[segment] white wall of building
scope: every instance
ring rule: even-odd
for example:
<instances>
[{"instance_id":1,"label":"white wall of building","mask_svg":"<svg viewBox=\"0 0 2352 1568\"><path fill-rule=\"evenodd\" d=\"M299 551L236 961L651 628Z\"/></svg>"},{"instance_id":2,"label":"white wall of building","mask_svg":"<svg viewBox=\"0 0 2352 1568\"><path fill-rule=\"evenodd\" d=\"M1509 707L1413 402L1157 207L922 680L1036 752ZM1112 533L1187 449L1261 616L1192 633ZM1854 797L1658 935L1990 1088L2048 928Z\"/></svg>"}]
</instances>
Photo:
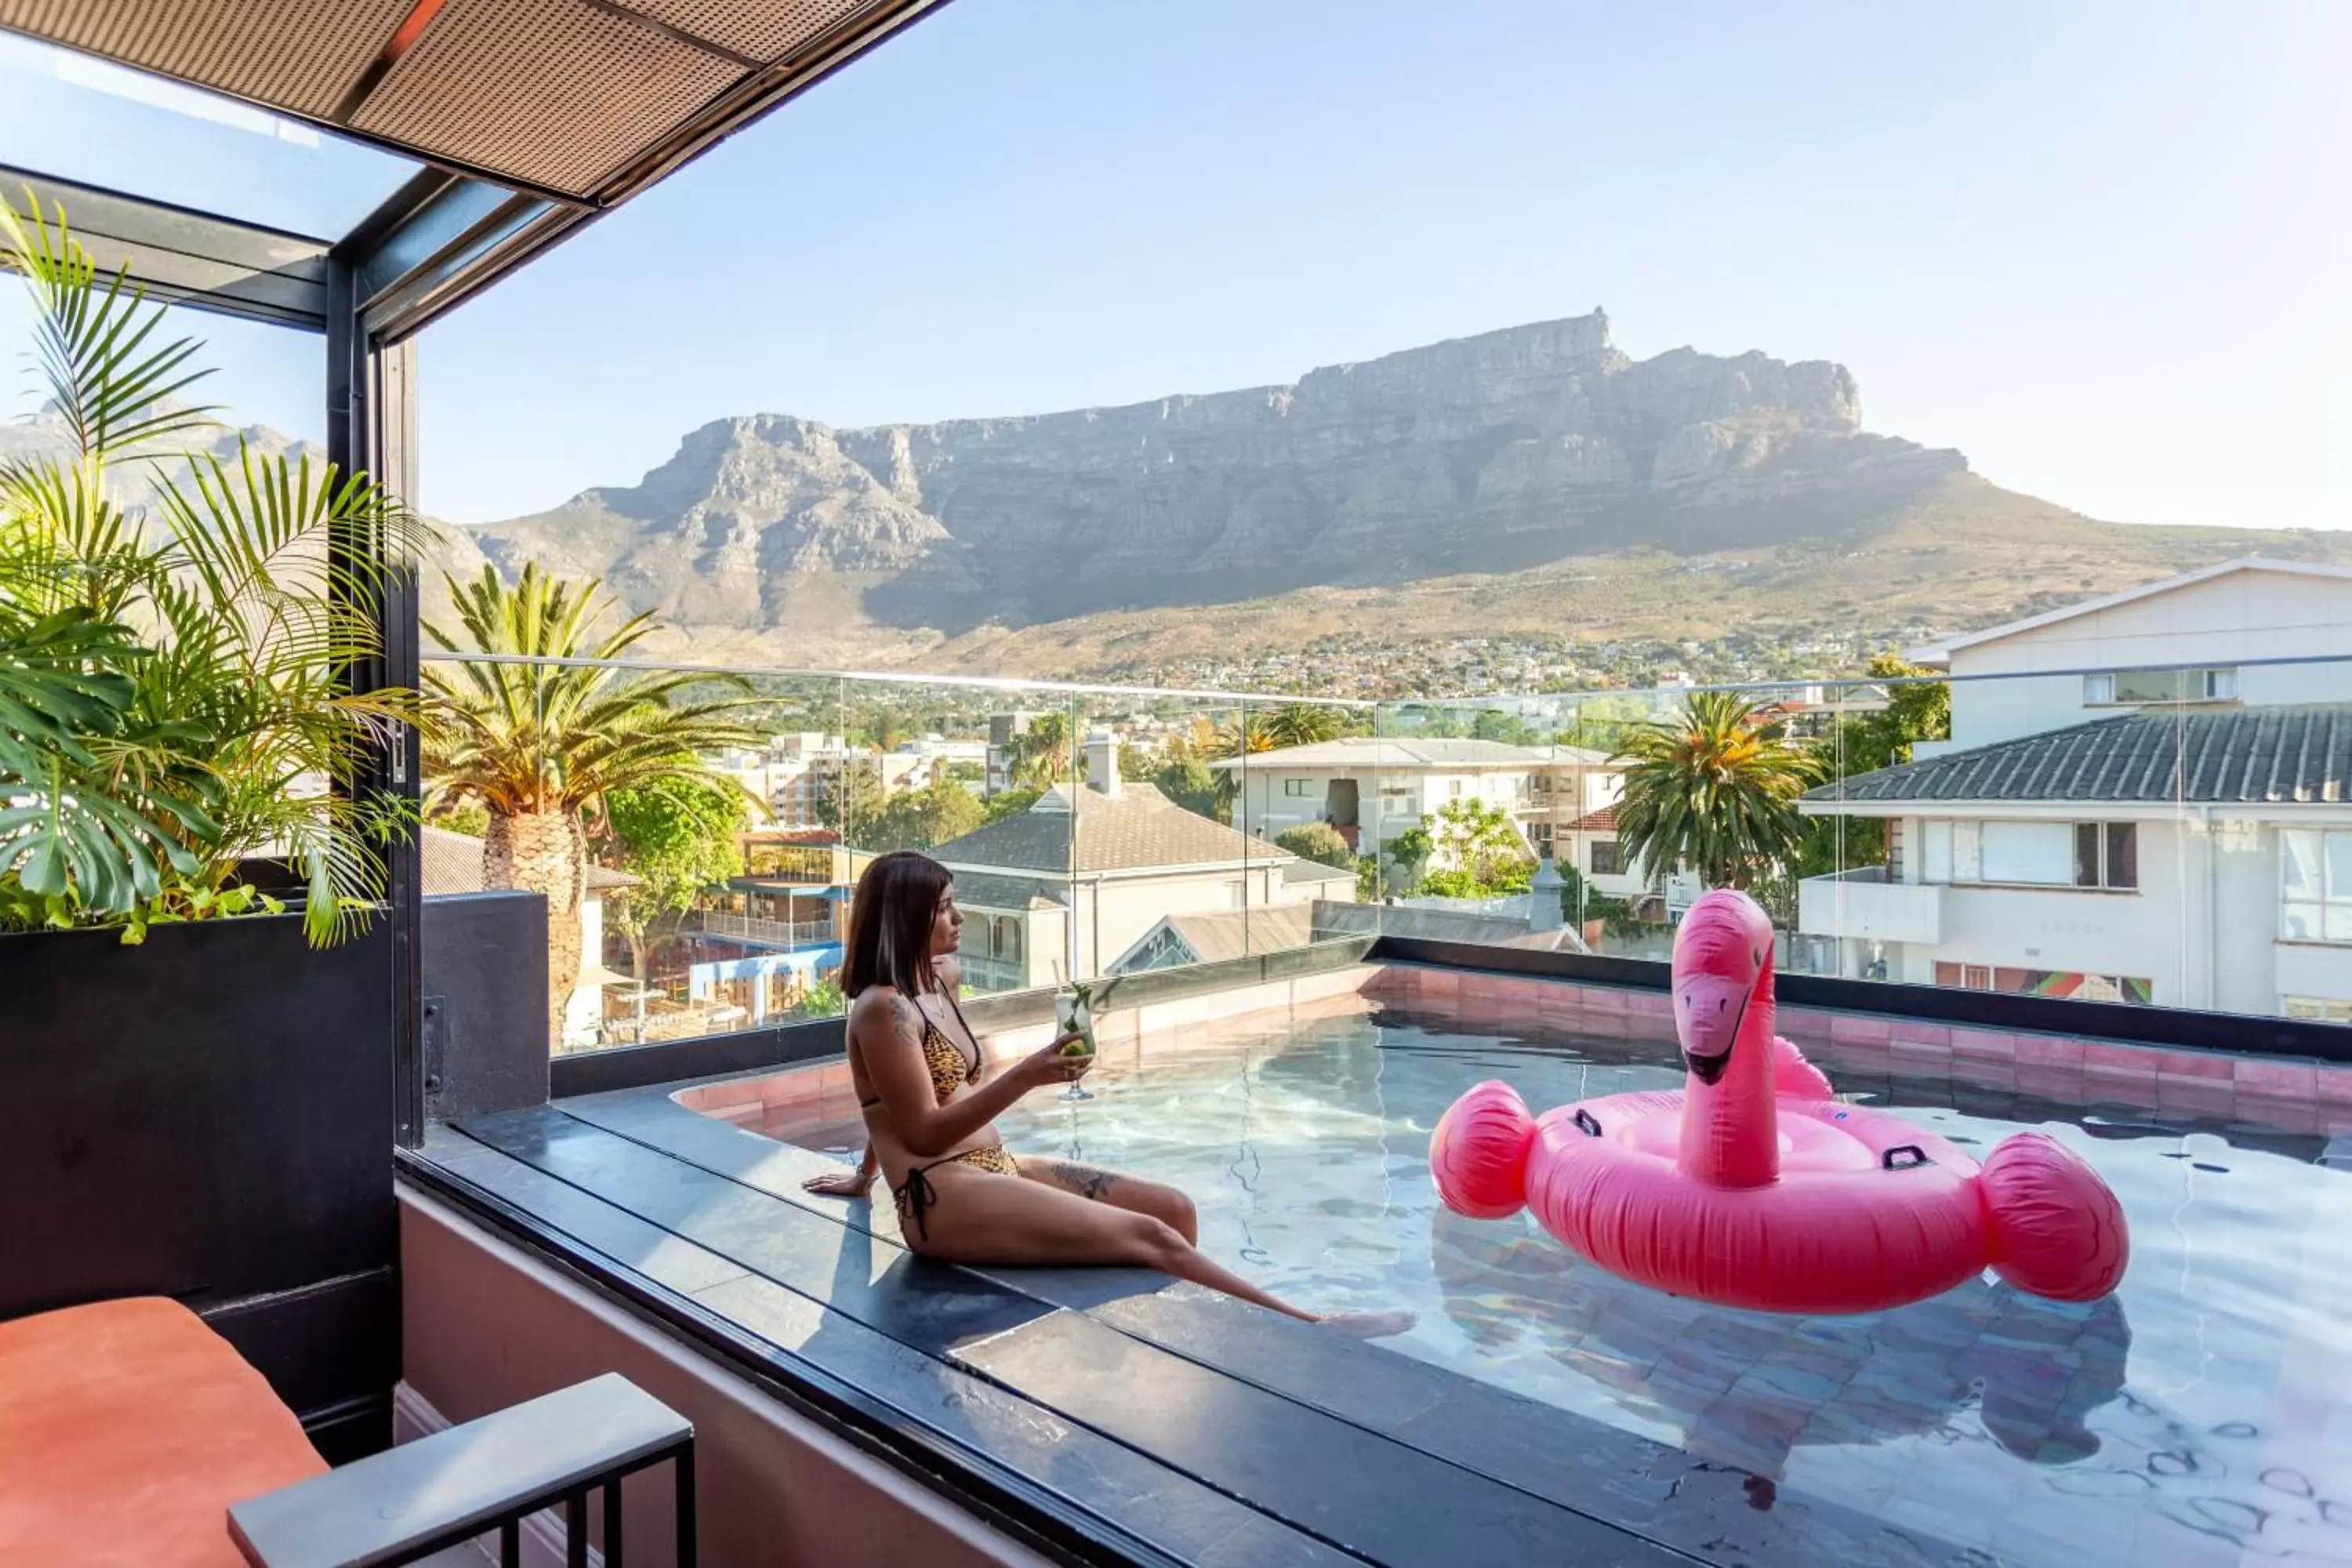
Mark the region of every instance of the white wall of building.
<instances>
[{"instance_id":1,"label":"white wall of building","mask_svg":"<svg viewBox=\"0 0 2352 1568\"><path fill-rule=\"evenodd\" d=\"M2050 672L2169 667L2236 670L2237 700L2247 705L2352 700L2352 663L2261 666L2252 660L2352 658L2352 579L2249 568L1953 650L1948 663L1955 678L2000 676L2002 679L1956 679L1953 689L1953 749L1988 744L2132 710L2085 703L2082 676Z\"/></svg>"},{"instance_id":2,"label":"white wall of building","mask_svg":"<svg viewBox=\"0 0 2352 1568\"><path fill-rule=\"evenodd\" d=\"M1937 963L2147 978L2155 1005L2275 1016L2289 997L2352 1001L2352 942L2283 942L2279 833L2288 824L2352 831L2352 806L2326 806L2261 819L2191 810L2154 812L2137 818L2138 889L2134 891L1950 882L1940 886L1940 942L1886 943L1887 980L1937 984ZM1810 910L1801 929L1852 936L1856 921L1839 921L1826 879L1808 883ZM1904 818L1905 883L1924 889L1927 873L1916 850L1931 818ZM1858 973L1871 949L1849 940L1844 973Z\"/></svg>"}]
</instances>

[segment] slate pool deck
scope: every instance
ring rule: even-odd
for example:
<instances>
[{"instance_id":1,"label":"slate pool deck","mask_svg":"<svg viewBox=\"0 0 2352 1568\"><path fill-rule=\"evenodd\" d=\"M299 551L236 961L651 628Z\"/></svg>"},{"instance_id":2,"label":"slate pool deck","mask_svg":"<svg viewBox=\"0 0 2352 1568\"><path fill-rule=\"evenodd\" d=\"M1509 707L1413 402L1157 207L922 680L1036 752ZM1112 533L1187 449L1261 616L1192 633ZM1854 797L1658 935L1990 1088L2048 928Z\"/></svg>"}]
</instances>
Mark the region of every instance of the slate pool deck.
<instances>
[{"instance_id":1,"label":"slate pool deck","mask_svg":"<svg viewBox=\"0 0 2352 1568\"><path fill-rule=\"evenodd\" d=\"M1072 1521L1074 1554L1094 1561L1177 1562L1231 1568L1358 1563L1627 1568L1668 1564L1983 1564L1984 1557L1423 1363L1141 1270L979 1269L919 1259L903 1247L890 1205L812 1197L799 1184L830 1161L679 1106L664 1088L588 1096L434 1129L421 1154L438 1192L579 1267L643 1312L713 1326L745 1368L785 1388L847 1392L925 1466L958 1465Z\"/></svg>"}]
</instances>

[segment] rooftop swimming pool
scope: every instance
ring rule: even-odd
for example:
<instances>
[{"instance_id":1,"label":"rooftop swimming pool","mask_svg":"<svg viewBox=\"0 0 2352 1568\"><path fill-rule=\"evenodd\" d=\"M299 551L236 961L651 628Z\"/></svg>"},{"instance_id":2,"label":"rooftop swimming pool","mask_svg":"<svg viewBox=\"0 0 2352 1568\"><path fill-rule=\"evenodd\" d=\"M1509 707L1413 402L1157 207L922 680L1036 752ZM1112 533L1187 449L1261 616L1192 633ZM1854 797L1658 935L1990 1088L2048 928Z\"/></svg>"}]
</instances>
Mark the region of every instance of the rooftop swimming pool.
<instances>
[{"instance_id":1,"label":"rooftop swimming pool","mask_svg":"<svg viewBox=\"0 0 2352 1568\"><path fill-rule=\"evenodd\" d=\"M1789 1507L1814 1496L2011 1563L2352 1563L2352 1139L2099 1102L2095 1079L2035 1080L2049 1096L1842 1068L1835 1050L1790 1032L1856 1101L1899 1110L1956 1142L1985 1148L2021 1127L2045 1129L2090 1159L2121 1198L2132 1221L2133 1262L2119 1292L2085 1307L2042 1301L1986 1279L1894 1311L1850 1317L1790 1318L1716 1308L1653 1292L1587 1266L1523 1217L1467 1221L1442 1209L1425 1165L1429 1131L1461 1090L1489 1076L1510 1080L1537 1110L1594 1095L1680 1085L1672 1046L1552 1031L1467 1032L1457 1018L1392 1009L1265 1025L1252 1019L1205 1027L1179 1052L1152 1052L1139 1070L1108 1058L1082 1103L1035 1095L999 1124L1016 1152L1126 1169L1181 1186L1200 1204L1203 1247L1273 1290L1323 1310L1406 1306L1421 1316L1392 1350L1745 1471L1751 1507Z\"/></svg>"}]
</instances>

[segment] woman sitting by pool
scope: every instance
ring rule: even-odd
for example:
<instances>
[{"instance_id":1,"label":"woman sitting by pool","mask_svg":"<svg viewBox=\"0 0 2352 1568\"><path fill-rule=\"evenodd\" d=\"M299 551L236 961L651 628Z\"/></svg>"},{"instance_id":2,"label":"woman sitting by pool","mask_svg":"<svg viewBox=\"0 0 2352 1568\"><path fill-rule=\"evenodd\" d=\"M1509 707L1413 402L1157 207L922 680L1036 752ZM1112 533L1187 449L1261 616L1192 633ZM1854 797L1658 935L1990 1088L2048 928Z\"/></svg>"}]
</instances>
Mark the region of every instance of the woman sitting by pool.
<instances>
[{"instance_id":1,"label":"woman sitting by pool","mask_svg":"<svg viewBox=\"0 0 2352 1568\"><path fill-rule=\"evenodd\" d=\"M1366 1337L1400 1331L1412 1321L1409 1313L1316 1315L1282 1301L1213 1262L1198 1250L1196 1209L1183 1193L1156 1183L1065 1161L1015 1161L992 1127L996 1117L1030 1091L1075 1081L1093 1067L1094 1057L1062 1054L1078 1036L1066 1035L983 1080L982 1050L958 1005L961 915L947 868L920 853L899 850L874 859L858 881L852 907L843 989L850 999L847 1054L869 1143L856 1173L810 1178L808 1191L847 1197L866 1194L877 1164L889 1182L909 1248L944 1260L996 1265L1128 1265L1152 1268L1303 1320L1319 1321Z\"/></svg>"}]
</instances>

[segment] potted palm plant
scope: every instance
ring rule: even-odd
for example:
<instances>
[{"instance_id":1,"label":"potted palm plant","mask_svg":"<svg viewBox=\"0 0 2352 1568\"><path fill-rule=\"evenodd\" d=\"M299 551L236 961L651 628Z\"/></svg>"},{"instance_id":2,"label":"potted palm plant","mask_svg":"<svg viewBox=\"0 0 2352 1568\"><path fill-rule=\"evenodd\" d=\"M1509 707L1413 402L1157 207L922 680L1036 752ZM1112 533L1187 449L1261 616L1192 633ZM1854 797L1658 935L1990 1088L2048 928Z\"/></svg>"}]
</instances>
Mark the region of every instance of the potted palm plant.
<instances>
[{"instance_id":1,"label":"potted palm plant","mask_svg":"<svg viewBox=\"0 0 2352 1568\"><path fill-rule=\"evenodd\" d=\"M368 752L421 712L414 691L355 689L349 674L377 651L379 612L391 575L423 542L424 525L378 486L296 453L255 452L187 399L205 375L194 340L172 336L164 310L96 268L58 213L22 217L0 203L0 267L24 278L47 405L22 455L0 467L0 1175L12 1197L0 1213L0 1317L121 1293L172 1294L210 1314L310 1421L373 1420L390 1397L394 1290L392 965L381 920L386 844L411 814L359 784Z\"/></svg>"}]
</instances>

